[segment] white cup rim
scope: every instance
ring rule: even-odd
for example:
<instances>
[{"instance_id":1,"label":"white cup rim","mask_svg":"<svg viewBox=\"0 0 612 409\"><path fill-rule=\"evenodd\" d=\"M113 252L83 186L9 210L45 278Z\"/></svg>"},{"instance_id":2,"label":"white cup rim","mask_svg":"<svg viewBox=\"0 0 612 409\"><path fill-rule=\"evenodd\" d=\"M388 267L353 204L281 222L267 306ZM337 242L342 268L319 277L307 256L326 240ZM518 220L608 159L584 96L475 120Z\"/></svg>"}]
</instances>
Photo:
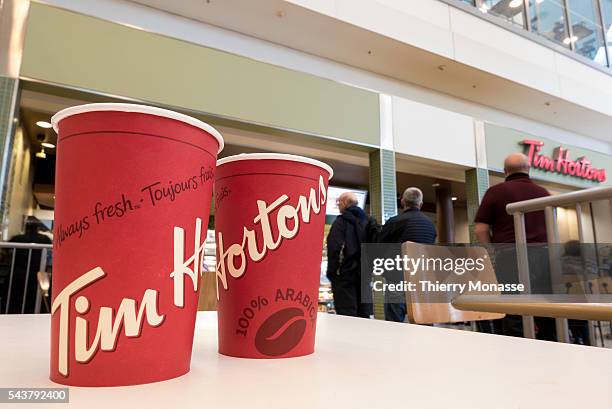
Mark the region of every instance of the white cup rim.
<instances>
[{"instance_id":1,"label":"white cup rim","mask_svg":"<svg viewBox=\"0 0 612 409\"><path fill-rule=\"evenodd\" d=\"M328 180L333 178L333 169L327 164L321 161L306 157L297 155L276 153L244 153L223 158L217 161L217 167L227 163L248 160L278 160L291 161L310 164L321 168L328 172L329 176Z\"/></svg>"},{"instance_id":2,"label":"white cup rim","mask_svg":"<svg viewBox=\"0 0 612 409\"><path fill-rule=\"evenodd\" d=\"M58 132L58 125L61 120L74 115L90 112L108 111L131 112L148 114L172 119L183 122L203 130L213 136L216 140L219 146L218 152L221 152L224 146L224 141L220 132L210 125L200 120L184 114L161 108L139 104L121 103L94 103L90 104L84 104L66 108L56 113L51 119L52 126L56 133Z\"/></svg>"}]
</instances>

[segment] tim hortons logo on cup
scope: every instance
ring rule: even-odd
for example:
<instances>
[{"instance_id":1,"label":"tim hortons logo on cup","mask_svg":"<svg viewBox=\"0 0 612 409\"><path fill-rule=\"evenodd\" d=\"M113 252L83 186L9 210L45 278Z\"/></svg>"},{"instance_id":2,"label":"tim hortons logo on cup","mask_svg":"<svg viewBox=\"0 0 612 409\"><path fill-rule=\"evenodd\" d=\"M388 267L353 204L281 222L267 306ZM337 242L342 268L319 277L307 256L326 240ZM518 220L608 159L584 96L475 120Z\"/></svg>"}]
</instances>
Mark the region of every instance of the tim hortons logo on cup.
<instances>
[{"instance_id":1,"label":"tim hortons logo on cup","mask_svg":"<svg viewBox=\"0 0 612 409\"><path fill-rule=\"evenodd\" d=\"M130 298L123 298L115 314L113 307L101 307L98 312L98 320L95 336L89 346L89 320L83 317L90 309L90 301L86 296L80 295L72 303L71 300L78 292L106 276L106 272L99 266L82 275L66 286L53 301L51 312L52 316L58 309L60 314L59 331L58 371L65 377L69 376L68 357L70 347L69 332L69 320L72 307L76 311L74 343L75 360L80 363L87 363L94 358L98 350L107 351L115 351L122 326L126 338L138 338L142 334L143 318L150 327L159 327L166 317L158 312L159 290L146 289L140 303ZM174 226L173 261L174 270L170 274L174 287L174 306L184 308L184 281L186 275L192 280L193 292L197 292L204 254L205 243L200 243L202 220L196 217L195 244L193 255L184 260L184 229Z\"/></svg>"},{"instance_id":2,"label":"tim hortons logo on cup","mask_svg":"<svg viewBox=\"0 0 612 409\"><path fill-rule=\"evenodd\" d=\"M219 282L220 280L224 290L228 290L227 271L234 278L240 278L245 272L247 263L246 250L251 260L255 262L262 260L266 255L268 251L277 249L284 239L291 239L298 235L300 222L309 223L312 211L318 215L325 203L327 194L323 177L319 175L318 192L314 187L310 189L308 196L300 195L298 199L298 203L295 207L285 203L290 199L285 193L268 205L264 200L257 200L258 214L252 222L260 226L263 239L260 248L255 231L244 227L242 241L231 245L224 251L223 233L218 231L217 243L219 254L219 260L216 267L217 285L217 299L219 299ZM269 215L279 207L276 218L276 225L279 235L274 239ZM293 228L289 228L287 221L292 219L294 223ZM235 263L236 258L241 259L238 268Z\"/></svg>"}]
</instances>

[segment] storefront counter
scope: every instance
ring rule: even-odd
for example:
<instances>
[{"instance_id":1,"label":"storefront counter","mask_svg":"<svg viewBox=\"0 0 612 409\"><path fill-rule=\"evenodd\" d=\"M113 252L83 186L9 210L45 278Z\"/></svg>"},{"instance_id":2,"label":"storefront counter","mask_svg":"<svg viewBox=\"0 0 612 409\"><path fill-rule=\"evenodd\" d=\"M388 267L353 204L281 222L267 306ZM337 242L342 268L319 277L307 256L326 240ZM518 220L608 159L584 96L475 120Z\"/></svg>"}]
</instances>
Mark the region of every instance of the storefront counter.
<instances>
[{"instance_id":1,"label":"storefront counter","mask_svg":"<svg viewBox=\"0 0 612 409\"><path fill-rule=\"evenodd\" d=\"M282 360L251 360L226 357L217 353L216 312L199 312L191 373L177 379L148 385L116 388L70 388L70 405L52 404L39 407L102 408L199 408L309 408L508 408L608 408L612 399L612 350L506 337L462 331L319 314L317 352L311 356ZM0 317L0 387L57 387L48 379L49 351L49 315L14 315ZM19 409L34 405L13 405Z\"/></svg>"}]
</instances>

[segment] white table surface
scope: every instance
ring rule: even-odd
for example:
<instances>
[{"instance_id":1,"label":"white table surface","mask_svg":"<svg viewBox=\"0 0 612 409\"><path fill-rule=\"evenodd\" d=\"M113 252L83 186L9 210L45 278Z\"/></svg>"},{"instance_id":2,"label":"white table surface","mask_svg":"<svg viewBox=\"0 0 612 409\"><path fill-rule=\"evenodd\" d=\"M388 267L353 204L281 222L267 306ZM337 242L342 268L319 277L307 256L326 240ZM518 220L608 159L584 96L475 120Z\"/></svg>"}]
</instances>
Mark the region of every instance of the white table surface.
<instances>
[{"instance_id":1,"label":"white table surface","mask_svg":"<svg viewBox=\"0 0 612 409\"><path fill-rule=\"evenodd\" d=\"M319 314L316 352L312 356L280 360L253 360L225 357L217 353L216 313L198 313L191 372L177 379L147 385L115 388L70 388L70 404L0 405L0 407L35 408L55 407L116 409L123 408L284 408L369 408L373 409L418 408L513 408L564 408L579 409L612 408L612 350L506 337L462 331ZM49 315L4 316L0 316L0 387L59 387L48 379L49 349Z\"/></svg>"}]
</instances>

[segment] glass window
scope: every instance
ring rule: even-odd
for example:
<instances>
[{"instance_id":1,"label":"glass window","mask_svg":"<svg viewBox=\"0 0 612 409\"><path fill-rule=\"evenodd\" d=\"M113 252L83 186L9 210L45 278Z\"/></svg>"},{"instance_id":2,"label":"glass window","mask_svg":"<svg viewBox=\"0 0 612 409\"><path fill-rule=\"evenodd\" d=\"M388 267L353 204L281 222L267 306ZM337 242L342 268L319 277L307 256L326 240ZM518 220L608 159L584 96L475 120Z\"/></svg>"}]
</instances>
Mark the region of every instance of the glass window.
<instances>
[{"instance_id":1,"label":"glass window","mask_svg":"<svg viewBox=\"0 0 612 409\"><path fill-rule=\"evenodd\" d=\"M529 14L531 30L568 48L570 47L571 40L567 34L565 18L565 9L562 0L529 0ZM591 1L589 0L578 0L581 1Z\"/></svg>"},{"instance_id":2,"label":"glass window","mask_svg":"<svg viewBox=\"0 0 612 409\"><path fill-rule=\"evenodd\" d=\"M461 2L467 3L473 6L475 5L475 0L458 0Z\"/></svg>"},{"instance_id":3,"label":"glass window","mask_svg":"<svg viewBox=\"0 0 612 409\"><path fill-rule=\"evenodd\" d=\"M523 0L479 0L479 8L481 12L486 13L500 17L511 23L524 27L524 4Z\"/></svg>"},{"instance_id":4,"label":"glass window","mask_svg":"<svg viewBox=\"0 0 612 409\"><path fill-rule=\"evenodd\" d=\"M571 36L570 40L574 45L574 50L579 54L603 65L607 65L604 46L602 30L597 15L597 0L568 0L569 14L569 18L571 25Z\"/></svg>"},{"instance_id":5,"label":"glass window","mask_svg":"<svg viewBox=\"0 0 612 409\"><path fill-rule=\"evenodd\" d=\"M605 31L606 39L606 45L608 50L609 66L612 66L612 0L601 0L601 6ZM599 55L595 58L601 58Z\"/></svg>"}]
</instances>

